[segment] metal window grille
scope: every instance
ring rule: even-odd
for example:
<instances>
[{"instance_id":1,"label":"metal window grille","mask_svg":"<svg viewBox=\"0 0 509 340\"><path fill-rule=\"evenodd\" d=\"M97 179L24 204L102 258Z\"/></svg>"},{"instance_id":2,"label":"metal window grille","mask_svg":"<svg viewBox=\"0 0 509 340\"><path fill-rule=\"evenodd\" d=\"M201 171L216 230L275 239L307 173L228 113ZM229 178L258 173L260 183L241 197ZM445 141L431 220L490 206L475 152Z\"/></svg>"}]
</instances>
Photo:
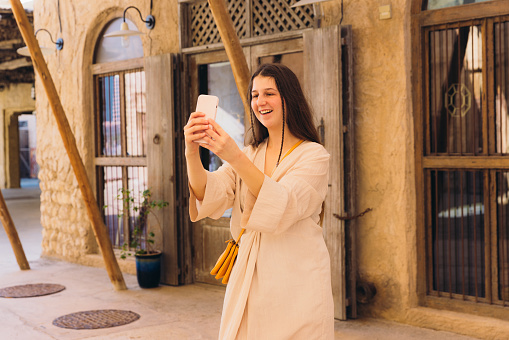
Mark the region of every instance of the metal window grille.
<instances>
[{"instance_id":1,"label":"metal window grille","mask_svg":"<svg viewBox=\"0 0 509 340\"><path fill-rule=\"evenodd\" d=\"M495 70L494 74L495 84L495 123L496 153L505 155L509 154L509 147L508 143L509 137L509 111L508 107L509 97L509 22L505 22L495 23L494 28L495 62Z\"/></svg>"},{"instance_id":2,"label":"metal window grille","mask_svg":"<svg viewBox=\"0 0 509 340\"><path fill-rule=\"evenodd\" d=\"M125 212L123 204L121 189L126 189L130 191L134 201L134 206L141 206L142 195L143 191L147 189L147 167L110 167L106 166L97 168L103 180L102 193L104 200L104 209L105 223L109 230L109 236L114 246L120 248L125 244L130 244L132 237L135 224L140 217L138 210L130 209Z\"/></svg>"},{"instance_id":3,"label":"metal window grille","mask_svg":"<svg viewBox=\"0 0 509 340\"><path fill-rule=\"evenodd\" d=\"M446 294L450 297L454 295L471 296L478 298L485 298L485 268L486 264L485 255L484 195L483 186L483 171L444 171L432 170L431 175L431 193L433 200L431 230L432 275L433 279L431 288L440 295Z\"/></svg>"},{"instance_id":4,"label":"metal window grille","mask_svg":"<svg viewBox=\"0 0 509 340\"><path fill-rule=\"evenodd\" d=\"M498 228L497 232L498 242L498 249L497 253L499 278L498 279L498 299L502 300L505 306L509 300L509 171L498 171L496 174L496 205Z\"/></svg>"},{"instance_id":5,"label":"metal window grille","mask_svg":"<svg viewBox=\"0 0 509 340\"><path fill-rule=\"evenodd\" d=\"M509 31L509 21L505 21L501 20L501 22L495 22L493 30L494 36L494 55L495 73L494 71L495 99L494 107L495 115L494 133L495 143L495 153L498 155L509 155L509 149L508 143L509 137ZM497 225L497 248L498 286L497 297L506 306L509 300L509 171L497 171L495 176L496 198L495 198Z\"/></svg>"},{"instance_id":6,"label":"metal window grille","mask_svg":"<svg viewBox=\"0 0 509 340\"><path fill-rule=\"evenodd\" d=\"M507 163L509 131L509 21L505 18L494 18L461 23L439 25L425 29L426 110L427 114L423 127L425 132L424 159L429 165L425 166L426 190L426 228L427 290L429 295L506 306L509 300L509 175Z\"/></svg>"},{"instance_id":7,"label":"metal window grille","mask_svg":"<svg viewBox=\"0 0 509 340\"><path fill-rule=\"evenodd\" d=\"M429 33L429 60L430 84L429 88L430 124L429 128L430 132L429 149L431 154L466 155L476 155L482 153L483 143L481 136L482 128L482 103L483 81L482 75L483 61L481 27L476 25L435 30Z\"/></svg>"},{"instance_id":8,"label":"metal window grille","mask_svg":"<svg viewBox=\"0 0 509 340\"><path fill-rule=\"evenodd\" d=\"M97 166L97 171L99 200L103 208L105 223L109 230L110 238L114 247L119 248L132 240L134 225L140 215L134 210L124 211L122 203L121 189L129 190L134 198L135 204L139 206L143 191L147 189L146 146L146 95L145 73L141 68L119 72L96 75L96 98L97 104L96 115L97 157L102 163Z\"/></svg>"},{"instance_id":9,"label":"metal window grille","mask_svg":"<svg viewBox=\"0 0 509 340\"><path fill-rule=\"evenodd\" d=\"M98 153L101 156L114 157L125 157L146 156L146 147L145 143L146 137L145 127L146 123L145 76L144 71L139 70L129 71L130 72L102 75L97 77L97 82L100 106L99 126L100 146Z\"/></svg>"}]
</instances>

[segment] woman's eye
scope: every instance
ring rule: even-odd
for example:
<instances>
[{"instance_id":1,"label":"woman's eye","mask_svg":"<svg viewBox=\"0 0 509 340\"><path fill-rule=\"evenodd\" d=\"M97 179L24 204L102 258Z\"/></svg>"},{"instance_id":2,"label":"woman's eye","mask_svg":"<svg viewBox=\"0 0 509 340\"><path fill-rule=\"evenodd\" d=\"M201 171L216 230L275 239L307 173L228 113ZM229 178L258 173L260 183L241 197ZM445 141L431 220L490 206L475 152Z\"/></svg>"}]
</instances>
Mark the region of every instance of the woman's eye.
<instances>
[{"instance_id":1,"label":"woman's eye","mask_svg":"<svg viewBox=\"0 0 509 340\"><path fill-rule=\"evenodd\" d=\"M257 98L259 96L257 95L252 95L252 98Z\"/></svg>"}]
</instances>

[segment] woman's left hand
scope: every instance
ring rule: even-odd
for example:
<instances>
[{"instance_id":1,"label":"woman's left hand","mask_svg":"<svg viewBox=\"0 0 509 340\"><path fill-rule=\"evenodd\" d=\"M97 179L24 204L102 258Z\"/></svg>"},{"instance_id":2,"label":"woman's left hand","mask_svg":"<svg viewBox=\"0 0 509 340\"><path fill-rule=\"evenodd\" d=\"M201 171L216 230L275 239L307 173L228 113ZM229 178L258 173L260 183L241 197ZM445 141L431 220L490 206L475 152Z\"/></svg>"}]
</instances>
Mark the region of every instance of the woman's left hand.
<instances>
[{"instance_id":1,"label":"woman's left hand","mask_svg":"<svg viewBox=\"0 0 509 340\"><path fill-rule=\"evenodd\" d=\"M209 123L213 128L206 131L208 135L204 137L207 143L207 144L202 143L201 146L211 151L223 160L231 164L235 159L237 159L242 152L239 148L234 140L222 129L220 125L216 123L214 119L209 119Z\"/></svg>"}]
</instances>

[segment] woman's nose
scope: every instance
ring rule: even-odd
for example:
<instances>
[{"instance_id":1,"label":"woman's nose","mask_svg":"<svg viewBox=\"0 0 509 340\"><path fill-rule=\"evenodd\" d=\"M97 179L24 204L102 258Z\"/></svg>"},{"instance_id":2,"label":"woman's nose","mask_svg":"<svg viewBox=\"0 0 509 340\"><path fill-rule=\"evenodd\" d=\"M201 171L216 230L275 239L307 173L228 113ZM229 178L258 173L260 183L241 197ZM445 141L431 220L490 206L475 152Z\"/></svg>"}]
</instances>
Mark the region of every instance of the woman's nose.
<instances>
[{"instance_id":1,"label":"woman's nose","mask_svg":"<svg viewBox=\"0 0 509 340\"><path fill-rule=\"evenodd\" d=\"M257 105L260 106L264 104L265 102L265 98L263 96L259 95L257 99Z\"/></svg>"}]
</instances>

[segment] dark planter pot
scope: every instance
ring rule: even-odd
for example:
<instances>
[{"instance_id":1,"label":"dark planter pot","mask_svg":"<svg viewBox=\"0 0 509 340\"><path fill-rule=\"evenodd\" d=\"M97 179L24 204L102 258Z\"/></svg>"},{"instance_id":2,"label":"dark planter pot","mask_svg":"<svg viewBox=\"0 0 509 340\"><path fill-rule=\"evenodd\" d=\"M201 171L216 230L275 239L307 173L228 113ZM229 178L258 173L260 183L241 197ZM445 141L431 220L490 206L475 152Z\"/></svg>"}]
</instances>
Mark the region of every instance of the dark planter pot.
<instances>
[{"instance_id":1,"label":"dark planter pot","mask_svg":"<svg viewBox=\"0 0 509 340\"><path fill-rule=\"evenodd\" d=\"M158 287L159 285L161 274L161 258L162 252L157 252L159 253L144 255L135 255L136 259L136 265L137 277L138 283L141 288L151 288Z\"/></svg>"}]
</instances>

